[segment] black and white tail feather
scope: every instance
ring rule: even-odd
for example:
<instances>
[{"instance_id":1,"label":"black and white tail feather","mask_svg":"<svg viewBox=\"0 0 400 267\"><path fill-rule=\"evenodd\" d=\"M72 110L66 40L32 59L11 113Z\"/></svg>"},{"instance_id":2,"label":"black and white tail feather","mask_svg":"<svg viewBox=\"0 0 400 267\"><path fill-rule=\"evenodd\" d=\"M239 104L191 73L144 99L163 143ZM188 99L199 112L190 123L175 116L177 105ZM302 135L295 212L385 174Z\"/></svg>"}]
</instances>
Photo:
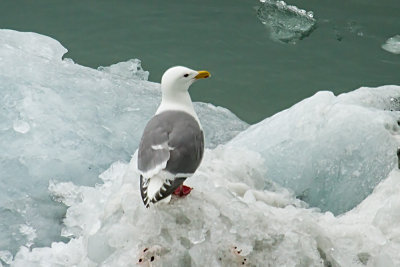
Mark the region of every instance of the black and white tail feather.
<instances>
[{"instance_id":1,"label":"black and white tail feather","mask_svg":"<svg viewBox=\"0 0 400 267\"><path fill-rule=\"evenodd\" d=\"M155 203L167 197L173 193L177 188L183 184L187 177L182 177L176 178L172 180L171 179L167 179L166 181L154 195L151 199L148 195L148 191L149 179L145 179L141 174L140 176L140 187L141 197L144 204L146 208L150 208L150 203Z\"/></svg>"}]
</instances>

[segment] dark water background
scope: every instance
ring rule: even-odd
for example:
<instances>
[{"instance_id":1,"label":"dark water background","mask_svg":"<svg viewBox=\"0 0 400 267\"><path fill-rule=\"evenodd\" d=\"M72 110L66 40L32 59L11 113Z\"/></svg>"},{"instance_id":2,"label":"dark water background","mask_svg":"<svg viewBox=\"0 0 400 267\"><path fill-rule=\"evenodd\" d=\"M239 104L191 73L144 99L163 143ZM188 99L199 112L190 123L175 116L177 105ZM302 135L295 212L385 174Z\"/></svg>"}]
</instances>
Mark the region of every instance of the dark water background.
<instances>
[{"instance_id":1,"label":"dark water background","mask_svg":"<svg viewBox=\"0 0 400 267\"><path fill-rule=\"evenodd\" d=\"M257 17L256 13L259 2L255 0L167 0L72 1L68 0L17 0L0 2L0 28L37 32L57 39L69 50L67 56L82 65L93 67L105 66L132 58L142 59L144 69L150 71L150 80L158 83L164 70L173 65L184 65L192 68L209 70L214 77L195 85L191 93L193 99L227 107L247 122L254 123L292 105L320 90L331 90L337 94L355 89L361 86L376 86L388 84L400 84L400 56L385 51L380 47L388 38L400 33L400 0L287 0L288 3L313 12L317 22L317 28L310 36L294 44L284 44L270 39L268 30Z\"/></svg>"}]
</instances>

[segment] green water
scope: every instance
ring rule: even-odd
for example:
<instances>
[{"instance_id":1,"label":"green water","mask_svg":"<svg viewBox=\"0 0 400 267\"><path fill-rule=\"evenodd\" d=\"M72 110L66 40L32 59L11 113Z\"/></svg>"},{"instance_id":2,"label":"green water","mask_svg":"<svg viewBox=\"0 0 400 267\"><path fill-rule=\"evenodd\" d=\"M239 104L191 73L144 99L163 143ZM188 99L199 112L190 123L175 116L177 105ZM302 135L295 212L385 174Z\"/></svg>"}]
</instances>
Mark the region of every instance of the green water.
<instances>
[{"instance_id":1,"label":"green water","mask_svg":"<svg viewBox=\"0 0 400 267\"><path fill-rule=\"evenodd\" d=\"M281 43L271 40L267 29L256 16L258 0L187 0L183 1L173 0L113 1L107 0L95 1L47 0L0 1L0 28L37 32L58 39L69 51L66 56L80 64L92 67L105 66L132 58L142 59L144 69L150 71L150 80L158 83L164 70L173 65L184 65L192 68L209 70L214 77L197 83L191 90L192 98L197 101L208 102L228 108L247 122L254 123L294 104L320 90L331 90L337 94L355 89L361 86L376 86L388 84L400 84L400 56L385 51L380 47L388 38L400 33L400 0L310 0L306 1L292 0L287 2L313 12L318 24L316 30L308 37L294 45Z\"/></svg>"}]
</instances>

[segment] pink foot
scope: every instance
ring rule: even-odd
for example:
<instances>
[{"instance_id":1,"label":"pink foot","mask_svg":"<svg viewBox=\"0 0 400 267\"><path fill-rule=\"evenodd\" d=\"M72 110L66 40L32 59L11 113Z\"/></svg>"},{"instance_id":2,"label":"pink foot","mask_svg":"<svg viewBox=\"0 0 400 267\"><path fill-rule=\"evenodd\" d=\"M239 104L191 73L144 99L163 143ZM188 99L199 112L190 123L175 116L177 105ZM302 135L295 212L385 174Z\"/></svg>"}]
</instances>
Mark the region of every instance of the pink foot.
<instances>
[{"instance_id":1,"label":"pink foot","mask_svg":"<svg viewBox=\"0 0 400 267\"><path fill-rule=\"evenodd\" d=\"M184 185L182 185L176 189L173 194L177 196L182 197L187 195L191 192L192 188Z\"/></svg>"}]
</instances>

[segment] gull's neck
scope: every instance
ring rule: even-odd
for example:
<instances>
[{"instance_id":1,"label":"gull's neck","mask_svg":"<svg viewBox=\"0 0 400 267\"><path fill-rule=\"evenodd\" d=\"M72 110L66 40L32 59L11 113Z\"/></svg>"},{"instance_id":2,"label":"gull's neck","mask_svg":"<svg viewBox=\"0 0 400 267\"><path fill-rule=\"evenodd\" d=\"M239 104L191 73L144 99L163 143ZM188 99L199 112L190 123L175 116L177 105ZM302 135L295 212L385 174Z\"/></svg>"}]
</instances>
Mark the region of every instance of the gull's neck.
<instances>
[{"instance_id":1,"label":"gull's neck","mask_svg":"<svg viewBox=\"0 0 400 267\"><path fill-rule=\"evenodd\" d=\"M161 104L156 112L156 115L168 110L175 110L182 111L188 113L194 117L201 127L201 125L197 115L194 109L192 101L190 96L188 92L186 91L182 91L170 93L167 93L163 91L162 96Z\"/></svg>"}]
</instances>

